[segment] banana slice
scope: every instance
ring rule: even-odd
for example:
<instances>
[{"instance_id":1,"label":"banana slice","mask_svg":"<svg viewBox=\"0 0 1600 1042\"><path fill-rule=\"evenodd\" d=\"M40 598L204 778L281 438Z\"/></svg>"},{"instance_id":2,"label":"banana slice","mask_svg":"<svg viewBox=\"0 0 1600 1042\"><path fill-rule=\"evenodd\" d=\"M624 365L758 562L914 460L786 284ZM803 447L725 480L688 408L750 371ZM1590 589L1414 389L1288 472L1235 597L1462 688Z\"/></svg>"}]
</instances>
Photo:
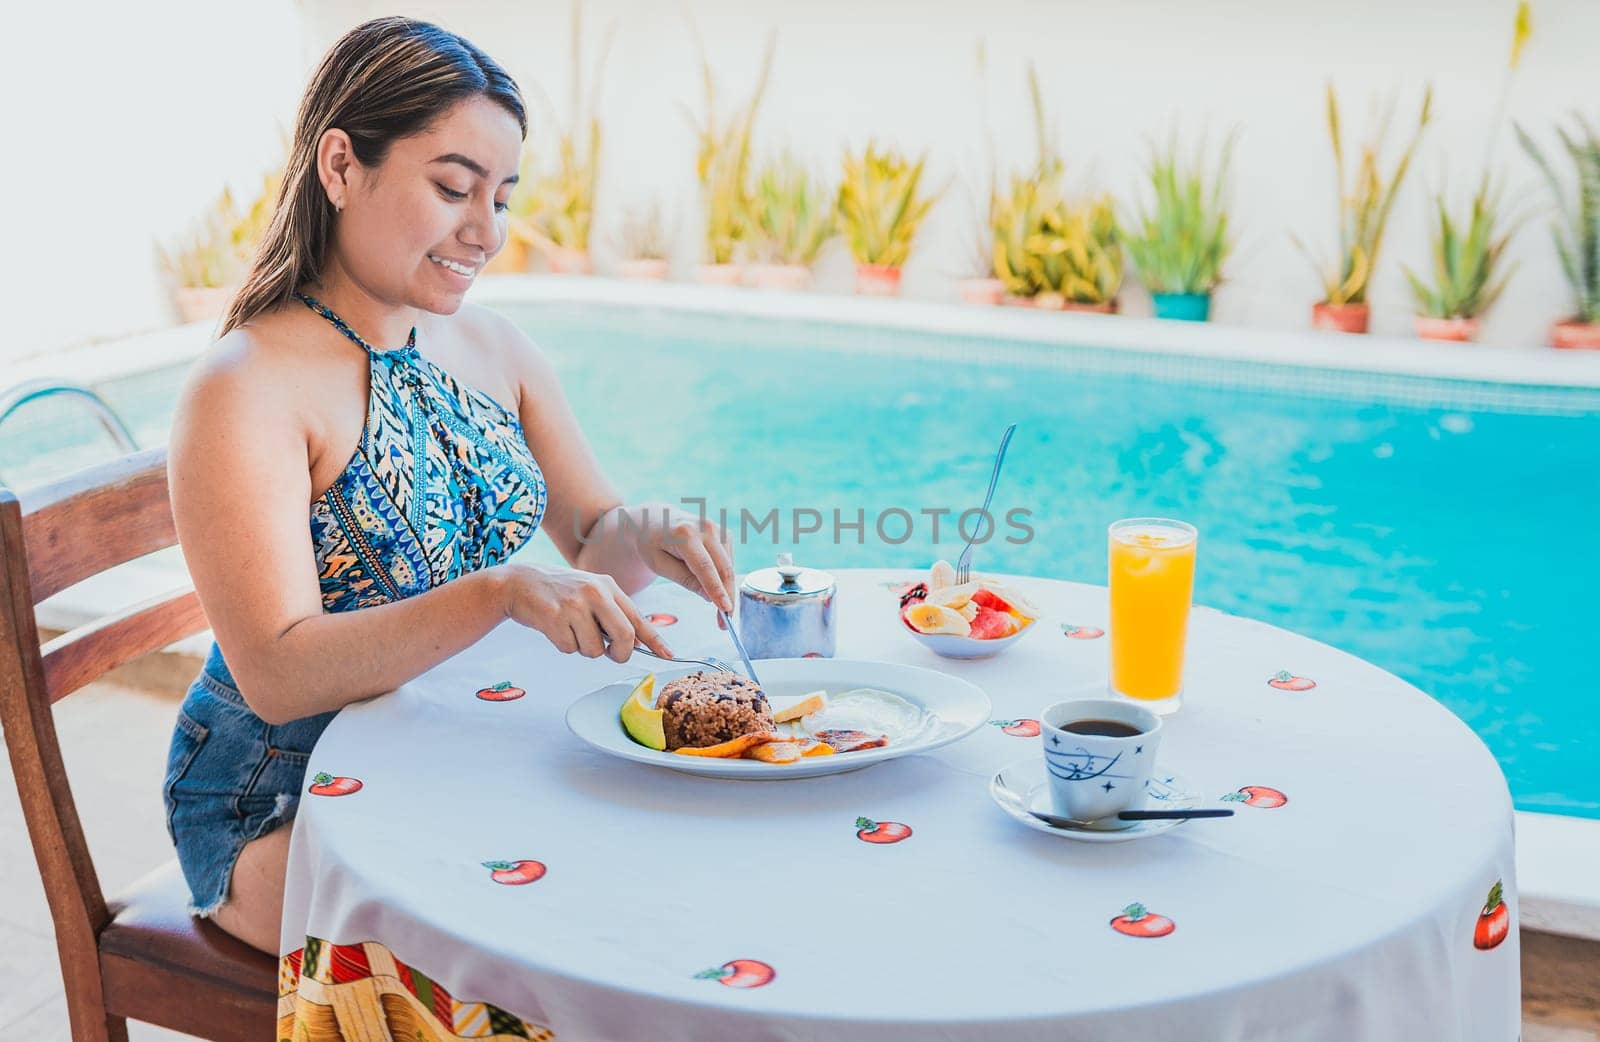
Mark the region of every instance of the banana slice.
<instances>
[{"instance_id":1,"label":"banana slice","mask_svg":"<svg viewBox=\"0 0 1600 1042\"><path fill-rule=\"evenodd\" d=\"M936 590L931 589L925 600L928 603L956 609L968 603L979 588L979 584L974 581L965 583L941 587Z\"/></svg>"},{"instance_id":2,"label":"banana slice","mask_svg":"<svg viewBox=\"0 0 1600 1042\"><path fill-rule=\"evenodd\" d=\"M979 605L969 599L967 602L955 610L965 619L970 623L975 619L979 611Z\"/></svg>"},{"instance_id":3,"label":"banana slice","mask_svg":"<svg viewBox=\"0 0 1600 1042\"><path fill-rule=\"evenodd\" d=\"M969 622L958 611L942 606L923 602L911 606L906 613L907 622L920 632L932 634L952 634L966 636L970 634Z\"/></svg>"},{"instance_id":4,"label":"banana slice","mask_svg":"<svg viewBox=\"0 0 1600 1042\"><path fill-rule=\"evenodd\" d=\"M956 578L955 569L948 561L938 560L931 568L927 585L930 592L945 587L954 586Z\"/></svg>"},{"instance_id":5,"label":"banana slice","mask_svg":"<svg viewBox=\"0 0 1600 1042\"><path fill-rule=\"evenodd\" d=\"M1040 611L1019 591L1014 587L992 582L982 582L982 586L1001 598L1018 611L1031 618L1039 618Z\"/></svg>"}]
</instances>

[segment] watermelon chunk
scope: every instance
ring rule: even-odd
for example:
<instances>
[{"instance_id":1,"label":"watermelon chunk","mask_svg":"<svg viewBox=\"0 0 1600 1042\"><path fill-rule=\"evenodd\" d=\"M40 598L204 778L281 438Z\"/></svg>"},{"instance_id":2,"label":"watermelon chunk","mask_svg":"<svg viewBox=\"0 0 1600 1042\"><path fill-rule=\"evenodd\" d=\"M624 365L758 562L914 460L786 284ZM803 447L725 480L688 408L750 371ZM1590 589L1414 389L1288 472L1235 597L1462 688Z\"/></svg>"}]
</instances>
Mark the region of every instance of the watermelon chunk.
<instances>
[{"instance_id":1,"label":"watermelon chunk","mask_svg":"<svg viewBox=\"0 0 1600 1042\"><path fill-rule=\"evenodd\" d=\"M971 597L972 601L976 603L982 608L989 608L996 611L1009 613L1014 611L1014 607L1002 597L988 589L981 588Z\"/></svg>"},{"instance_id":2,"label":"watermelon chunk","mask_svg":"<svg viewBox=\"0 0 1600 1042\"><path fill-rule=\"evenodd\" d=\"M1008 612L980 605L977 614L970 622L970 636L980 639L995 639L1010 636L1015 630L1016 625L1012 617Z\"/></svg>"}]
</instances>

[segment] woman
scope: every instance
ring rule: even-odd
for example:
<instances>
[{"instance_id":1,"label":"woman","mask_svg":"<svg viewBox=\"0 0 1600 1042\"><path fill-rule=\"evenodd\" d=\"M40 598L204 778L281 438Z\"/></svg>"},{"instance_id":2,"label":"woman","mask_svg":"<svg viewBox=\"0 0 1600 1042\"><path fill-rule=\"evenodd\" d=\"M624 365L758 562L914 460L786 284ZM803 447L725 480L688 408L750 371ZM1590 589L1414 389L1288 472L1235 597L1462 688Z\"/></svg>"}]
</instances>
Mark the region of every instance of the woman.
<instances>
[{"instance_id":1,"label":"woman","mask_svg":"<svg viewBox=\"0 0 1600 1042\"><path fill-rule=\"evenodd\" d=\"M184 388L170 443L171 490L179 540L217 642L179 711L165 782L168 823L198 913L262 951L277 951L289 830L313 743L340 706L394 689L465 648L507 618L539 631L563 652L627 661L636 641L663 655L672 654L628 598L661 574L731 610L732 556L716 526L658 504L624 506L601 473L547 362L514 324L462 300L474 277L505 243L505 211L526 132L526 112L516 83L480 49L435 25L387 17L353 29L325 56L306 90L272 226L224 320L221 337ZM543 569L505 561L542 525L573 569Z\"/></svg>"}]
</instances>

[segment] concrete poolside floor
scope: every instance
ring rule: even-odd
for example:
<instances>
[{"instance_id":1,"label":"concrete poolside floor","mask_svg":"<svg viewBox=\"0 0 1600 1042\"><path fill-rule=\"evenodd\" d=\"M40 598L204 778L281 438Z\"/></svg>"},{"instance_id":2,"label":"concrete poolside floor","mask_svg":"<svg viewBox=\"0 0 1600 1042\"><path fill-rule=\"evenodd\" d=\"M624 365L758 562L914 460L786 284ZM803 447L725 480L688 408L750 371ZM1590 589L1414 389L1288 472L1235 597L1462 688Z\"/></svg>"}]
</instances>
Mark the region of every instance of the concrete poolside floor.
<instances>
[{"instance_id":1,"label":"concrete poolside floor","mask_svg":"<svg viewBox=\"0 0 1600 1042\"><path fill-rule=\"evenodd\" d=\"M84 690L57 707L56 718L68 770L103 887L111 894L173 856L163 823L160 784L168 738L178 699L198 663L186 656L162 655L147 658ZM0 982L0 1042L51 1042L70 1038L52 926L13 783L9 757L0 757ZM1523 932L1524 1042L1600 1042L1600 946L1550 935ZM132 1042L179 1042L188 1037L146 1025L129 1024Z\"/></svg>"}]
</instances>

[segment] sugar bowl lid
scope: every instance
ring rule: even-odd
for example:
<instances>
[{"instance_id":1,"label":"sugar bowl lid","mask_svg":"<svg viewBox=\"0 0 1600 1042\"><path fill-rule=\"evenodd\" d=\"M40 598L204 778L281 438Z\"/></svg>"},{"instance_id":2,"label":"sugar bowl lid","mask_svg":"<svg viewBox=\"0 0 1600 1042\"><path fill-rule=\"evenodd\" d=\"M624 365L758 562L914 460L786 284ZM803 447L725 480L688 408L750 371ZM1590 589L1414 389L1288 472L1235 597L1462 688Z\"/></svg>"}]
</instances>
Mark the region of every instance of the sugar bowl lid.
<instances>
[{"instance_id":1,"label":"sugar bowl lid","mask_svg":"<svg viewBox=\"0 0 1600 1042\"><path fill-rule=\"evenodd\" d=\"M742 585L745 590L762 595L765 599L804 599L827 593L834 589L834 579L828 572L794 565L791 553L781 553L778 557L776 566L757 570L748 574Z\"/></svg>"}]
</instances>

